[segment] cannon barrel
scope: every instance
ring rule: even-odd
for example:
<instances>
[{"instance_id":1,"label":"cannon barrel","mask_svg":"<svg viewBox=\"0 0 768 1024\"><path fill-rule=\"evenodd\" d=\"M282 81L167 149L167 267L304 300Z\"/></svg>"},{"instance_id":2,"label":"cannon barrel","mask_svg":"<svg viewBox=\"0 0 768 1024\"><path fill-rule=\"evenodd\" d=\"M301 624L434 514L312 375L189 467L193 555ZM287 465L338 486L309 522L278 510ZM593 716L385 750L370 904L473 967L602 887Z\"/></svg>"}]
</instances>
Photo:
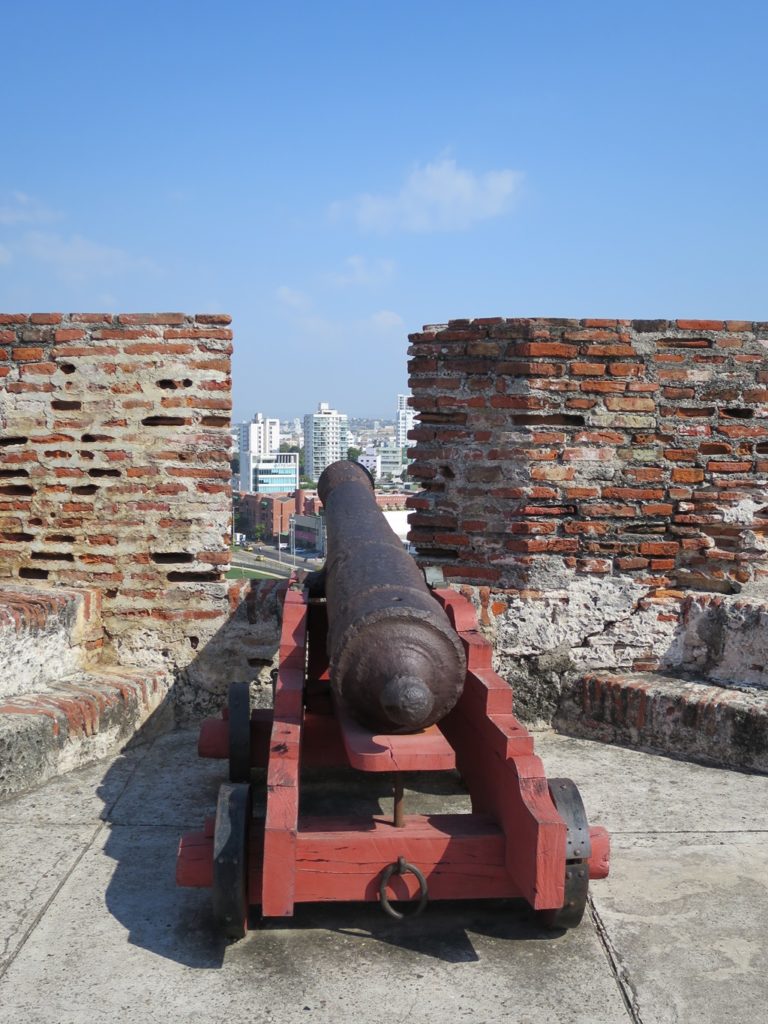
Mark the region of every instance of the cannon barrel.
<instances>
[{"instance_id":1,"label":"cannon barrel","mask_svg":"<svg viewBox=\"0 0 768 1024\"><path fill-rule=\"evenodd\" d=\"M349 460L331 464L321 475L317 489L324 506L328 541L324 580L328 619L328 647L332 687L360 723L380 733L406 733L418 731L440 720L452 709L462 691L466 665L463 648L444 611L432 596L417 565L404 548L376 504L370 476L362 466Z\"/></svg>"}]
</instances>

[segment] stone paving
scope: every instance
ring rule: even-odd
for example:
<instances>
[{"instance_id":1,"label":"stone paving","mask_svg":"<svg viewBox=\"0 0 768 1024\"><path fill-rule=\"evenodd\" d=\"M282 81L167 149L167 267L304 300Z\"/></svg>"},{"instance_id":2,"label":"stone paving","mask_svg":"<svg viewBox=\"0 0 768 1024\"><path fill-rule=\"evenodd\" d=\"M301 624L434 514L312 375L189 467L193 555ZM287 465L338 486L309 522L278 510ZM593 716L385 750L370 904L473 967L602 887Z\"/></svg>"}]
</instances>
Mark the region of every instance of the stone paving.
<instances>
[{"instance_id":1,"label":"stone paving","mask_svg":"<svg viewBox=\"0 0 768 1024\"><path fill-rule=\"evenodd\" d=\"M551 733L536 733L536 749L551 776L571 776L581 788L591 821L608 827L614 838L610 878L592 883L590 912L577 930L555 936L540 931L522 904L432 904L423 917L405 927L388 921L374 905L301 906L294 919L253 929L244 941L225 947L212 930L208 892L174 887L177 838L212 812L225 764L198 760L194 732L178 730L0 804L0 1023L38 1024L178 1022L360 1022L409 1021L420 1024L465 1020L478 1024L620 1024L698 1024L728 1020L742 1024L764 1021L768 949L768 777L701 766Z\"/></svg>"}]
</instances>

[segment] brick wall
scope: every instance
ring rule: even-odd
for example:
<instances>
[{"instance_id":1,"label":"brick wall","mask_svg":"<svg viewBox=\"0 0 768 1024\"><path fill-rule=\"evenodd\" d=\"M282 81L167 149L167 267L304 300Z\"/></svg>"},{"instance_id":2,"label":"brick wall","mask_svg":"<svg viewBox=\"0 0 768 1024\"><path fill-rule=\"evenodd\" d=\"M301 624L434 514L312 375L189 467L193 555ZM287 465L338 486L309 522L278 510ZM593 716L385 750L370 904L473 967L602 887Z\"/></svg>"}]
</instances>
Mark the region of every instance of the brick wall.
<instances>
[{"instance_id":1,"label":"brick wall","mask_svg":"<svg viewBox=\"0 0 768 1024\"><path fill-rule=\"evenodd\" d=\"M414 440L412 474L424 489L409 499L411 534L424 562L441 563L447 578L470 588L487 627L496 631L497 667L523 688L517 694L533 717L551 715L562 681L579 670L601 667L648 669L671 664L681 648L682 601L696 591L730 594L761 585L768 576L768 323L723 321L496 319L457 320L411 335L410 381L419 422L409 436Z\"/></svg>"},{"instance_id":2,"label":"brick wall","mask_svg":"<svg viewBox=\"0 0 768 1024\"><path fill-rule=\"evenodd\" d=\"M411 471L425 490L410 500L412 537L429 558L447 559L446 573L456 580L510 588L558 582L564 570L601 576L623 574L658 587L676 586L728 592L768 572L765 555L768 521L768 323L708 321L494 320L454 321L411 336L411 385L420 422L410 436L417 441Z\"/></svg>"},{"instance_id":3,"label":"brick wall","mask_svg":"<svg viewBox=\"0 0 768 1024\"><path fill-rule=\"evenodd\" d=\"M219 315L0 314L0 578L95 588L102 592L107 655L137 664L164 664L198 673L201 684L215 688L215 658L201 659L200 652L228 618L232 594L224 576L229 564L230 496L230 317Z\"/></svg>"}]
</instances>

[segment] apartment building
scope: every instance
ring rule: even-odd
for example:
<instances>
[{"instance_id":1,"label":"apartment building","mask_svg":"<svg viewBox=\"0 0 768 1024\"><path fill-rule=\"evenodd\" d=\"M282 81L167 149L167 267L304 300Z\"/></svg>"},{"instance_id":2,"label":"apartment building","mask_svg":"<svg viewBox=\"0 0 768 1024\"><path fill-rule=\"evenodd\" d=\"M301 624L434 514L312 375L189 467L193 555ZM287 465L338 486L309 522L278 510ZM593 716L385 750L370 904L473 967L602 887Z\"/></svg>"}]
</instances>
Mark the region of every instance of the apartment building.
<instances>
[{"instance_id":1,"label":"apartment building","mask_svg":"<svg viewBox=\"0 0 768 1024\"><path fill-rule=\"evenodd\" d=\"M409 395L397 394L397 404L395 428L395 444L402 449L409 445L407 434L413 428L415 420L416 411L408 406Z\"/></svg>"},{"instance_id":2,"label":"apartment building","mask_svg":"<svg viewBox=\"0 0 768 1024\"><path fill-rule=\"evenodd\" d=\"M331 408L327 402L320 402L317 411L304 417L304 435L305 475L315 483L324 469L334 462L346 458L350 442L347 415Z\"/></svg>"},{"instance_id":3,"label":"apartment building","mask_svg":"<svg viewBox=\"0 0 768 1024\"><path fill-rule=\"evenodd\" d=\"M255 413L253 420L241 423L238 427L238 444L240 468L239 477L239 490L246 493L252 493L257 490L255 478L257 467L264 456L269 456L279 451L280 423L278 418L266 418L260 413ZM295 489L299 480L291 487L286 487L285 490Z\"/></svg>"}]
</instances>

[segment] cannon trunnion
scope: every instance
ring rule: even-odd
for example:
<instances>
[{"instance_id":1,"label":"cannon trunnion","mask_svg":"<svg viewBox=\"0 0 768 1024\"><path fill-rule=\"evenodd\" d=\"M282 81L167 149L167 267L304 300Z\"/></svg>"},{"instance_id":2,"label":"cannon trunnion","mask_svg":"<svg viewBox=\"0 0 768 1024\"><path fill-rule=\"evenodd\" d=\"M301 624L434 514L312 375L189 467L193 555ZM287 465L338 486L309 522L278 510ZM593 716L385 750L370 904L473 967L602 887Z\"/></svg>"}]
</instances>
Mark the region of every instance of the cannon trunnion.
<instances>
[{"instance_id":1,"label":"cannon trunnion","mask_svg":"<svg viewBox=\"0 0 768 1024\"><path fill-rule=\"evenodd\" d=\"M533 746L533 738L513 713L513 690L491 668L492 645L480 634L471 602L449 588L426 589L418 570L376 509L371 486L360 467L338 462L324 473L319 485L328 523L329 549L325 572L302 586L294 579L286 587L273 710L250 709L247 683L233 683L223 717L202 723L198 746L201 756L229 758L229 780L221 786L216 814L201 831L181 837L177 862L178 885L213 888L214 917L227 938L242 938L258 907L263 917L291 917L297 902L374 901L394 917L403 916L391 900L409 900L412 915L433 899L524 898L534 910L541 926L561 929L577 926L586 906L589 880L607 876L610 848L608 833L598 825L590 827L576 786L569 779L548 779ZM394 782L393 815L312 816L299 812L301 769L335 769L388 774ZM406 814L403 773L457 771L471 798L472 814ZM265 810L257 817L264 775L266 769Z\"/></svg>"}]
</instances>

